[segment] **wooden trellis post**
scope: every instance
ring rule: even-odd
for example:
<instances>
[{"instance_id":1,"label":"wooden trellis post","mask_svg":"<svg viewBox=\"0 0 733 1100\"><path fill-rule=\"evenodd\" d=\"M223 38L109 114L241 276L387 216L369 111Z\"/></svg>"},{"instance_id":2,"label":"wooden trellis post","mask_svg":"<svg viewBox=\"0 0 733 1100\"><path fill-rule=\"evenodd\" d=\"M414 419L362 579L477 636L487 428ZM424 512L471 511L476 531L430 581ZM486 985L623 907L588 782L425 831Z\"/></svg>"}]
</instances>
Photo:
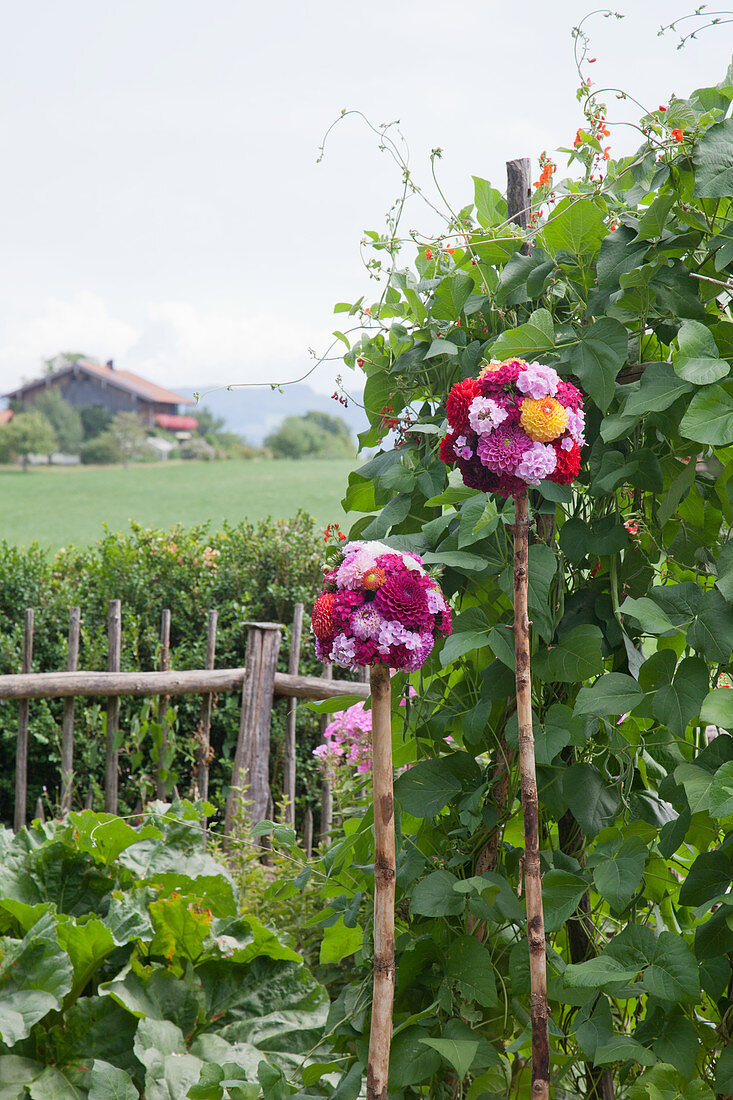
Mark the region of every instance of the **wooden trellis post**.
<instances>
[{"instance_id":1,"label":"wooden trellis post","mask_svg":"<svg viewBox=\"0 0 733 1100\"><path fill-rule=\"evenodd\" d=\"M110 696L107 703L105 761L105 811L116 814L118 805L118 751L117 740L119 724L119 696ZM108 671L119 672L121 657L121 602L118 598L109 601L108 632Z\"/></svg>"},{"instance_id":2,"label":"wooden trellis post","mask_svg":"<svg viewBox=\"0 0 733 1100\"><path fill-rule=\"evenodd\" d=\"M61 815L64 816L70 812L72 795L73 781L74 727L75 698L65 698L63 714L61 762L62 784L60 805ZM80 631L80 608L74 605L70 610L67 661L67 672L77 671Z\"/></svg>"},{"instance_id":3,"label":"wooden trellis post","mask_svg":"<svg viewBox=\"0 0 733 1100\"><path fill-rule=\"evenodd\" d=\"M158 703L158 722L161 728L161 741L159 749L155 780L156 786L156 797L161 800L165 800L166 794L165 783L161 778L167 746L167 714L169 702L169 695L160 695ZM169 608L162 611L161 623L159 668L163 673L169 669L171 612Z\"/></svg>"},{"instance_id":4,"label":"wooden trellis post","mask_svg":"<svg viewBox=\"0 0 733 1100\"><path fill-rule=\"evenodd\" d=\"M284 764L284 794L286 799L285 822L291 826L295 826L296 768L296 726L297 700L294 696L288 702L285 743ZM297 603L294 608L288 668L289 675L298 675L299 666L304 608L303 603Z\"/></svg>"},{"instance_id":5,"label":"wooden trellis post","mask_svg":"<svg viewBox=\"0 0 733 1100\"><path fill-rule=\"evenodd\" d=\"M19 703L16 762L14 820L14 828L17 833L26 823L27 801L28 734L29 726L29 699L21 699ZM34 609L25 610L22 661L22 673L30 673L32 664L34 624Z\"/></svg>"},{"instance_id":6,"label":"wooden trellis post","mask_svg":"<svg viewBox=\"0 0 733 1100\"><path fill-rule=\"evenodd\" d=\"M265 818L270 795L269 778L270 727L275 675L281 638L281 624L256 622L244 624L249 627L242 695L242 707L239 734L233 763L231 786L225 811L225 837L228 841L243 802L246 803L246 815L253 824Z\"/></svg>"},{"instance_id":7,"label":"wooden trellis post","mask_svg":"<svg viewBox=\"0 0 733 1100\"><path fill-rule=\"evenodd\" d=\"M320 842L323 847L329 847L331 839L331 832L333 825L333 787L332 783L333 773L331 765L327 763L321 787L321 825ZM331 662L323 662L323 678L329 680L333 679L333 667ZM327 726L331 716L325 715L321 722L322 731Z\"/></svg>"}]
</instances>

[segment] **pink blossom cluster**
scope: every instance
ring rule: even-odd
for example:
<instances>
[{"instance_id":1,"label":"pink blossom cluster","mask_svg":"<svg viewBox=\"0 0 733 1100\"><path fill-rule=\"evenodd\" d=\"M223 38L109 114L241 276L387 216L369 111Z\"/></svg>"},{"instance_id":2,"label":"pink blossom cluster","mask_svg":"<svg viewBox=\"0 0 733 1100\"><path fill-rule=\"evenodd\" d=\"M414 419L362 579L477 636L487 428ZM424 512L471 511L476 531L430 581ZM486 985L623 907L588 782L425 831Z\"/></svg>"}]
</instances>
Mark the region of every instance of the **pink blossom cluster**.
<instances>
[{"instance_id":1,"label":"pink blossom cluster","mask_svg":"<svg viewBox=\"0 0 733 1100\"><path fill-rule=\"evenodd\" d=\"M323 731L323 741L312 751L324 768L328 765L332 767L344 764L355 767L358 773L367 773L371 767L371 739L372 723L371 710L366 710L364 703L359 702L334 716L334 720Z\"/></svg>"},{"instance_id":2,"label":"pink blossom cluster","mask_svg":"<svg viewBox=\"0 0 733 1100\"><path fill-rule=\"evenodd\" d=\"M582 394L575 386L561 379L556 370L547 365L511 359L486 363L478 377L465 379L453 386L446 401L448 429L440 444L440 458L449 465L457 464L467 486L504 496L515 495L545 479L567 485L577 477L580 465L580 448L585 444Z\"/></svg>"},{"instance_id":3,"label":"pink blossom cluster","mask_svg":"<svg viewBox=\"0 0 733 1100\"><path fill-rule=\"evenodd\" d=\"M415 671L423 665L433 648L436 637L451 633L451 614L438 582L426 572L421 558L413 553L394 550L379 542L354 541L347 544L325 574L323 591L314 604L312 622L317 658L347 668L356 669L360 666L381 663L393 669Z\"/></svg>"}]
</instances>

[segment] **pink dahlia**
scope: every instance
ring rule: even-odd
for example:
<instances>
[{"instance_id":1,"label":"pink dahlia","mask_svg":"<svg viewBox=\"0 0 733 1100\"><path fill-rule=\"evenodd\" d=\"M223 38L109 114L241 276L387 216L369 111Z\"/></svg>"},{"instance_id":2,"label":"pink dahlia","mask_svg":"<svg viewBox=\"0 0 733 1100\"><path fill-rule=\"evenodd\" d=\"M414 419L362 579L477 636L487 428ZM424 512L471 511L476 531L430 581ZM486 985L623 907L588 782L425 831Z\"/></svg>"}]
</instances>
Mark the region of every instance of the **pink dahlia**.
<instances>
[{"instance_id":1,"label":"pink dahlia","mask_svg":"<svg viewBox=\"0 0 733 1100\"><path fill-rule=\"evenodd\" d=\"M517 467L521 460L524 452L531 447L532 441L525 431L513 423L508 425L503 425L487 436L480 437L477 450L482 463L498 475L508 474L514 475Z\"/></svg>"},{"instance_id":2,"label":"pink dahlia","mask_svg":"<svg viewBox=\"0 0 733 1100\"><path fill-rule=\"evenodd\" d=\"M350 632L350 623L353 611L364 603L365 596L363 590L342 589L335 594L331 612L334 627L336 631L340 630Z\"/></svg>"},{"instance_id":3,"label":"pink dahlia","mask_svg":"<svg viewBox=\"0 0 733 1100\"><path fill-rule=\"evenodd\" d=\"M478 377L478 392L488 394L493 390L515 382L522 370L523 363L515 358L498 363L494 362L490 363L483 367Z\"/></svg>"},{"instance_id":4,"label":"pink dahlia","mask_svg":"<svg viewBox=\"0 0 733 1100\"><path fill-rule=\"evenodd\" d=\"M419 577L411 572L402 574L388 575L387 579L377 592L374 603L387 619L395 620L407 627L432 627L432 617L428 611L426 591Z\"/></svg>"}]
</instances>

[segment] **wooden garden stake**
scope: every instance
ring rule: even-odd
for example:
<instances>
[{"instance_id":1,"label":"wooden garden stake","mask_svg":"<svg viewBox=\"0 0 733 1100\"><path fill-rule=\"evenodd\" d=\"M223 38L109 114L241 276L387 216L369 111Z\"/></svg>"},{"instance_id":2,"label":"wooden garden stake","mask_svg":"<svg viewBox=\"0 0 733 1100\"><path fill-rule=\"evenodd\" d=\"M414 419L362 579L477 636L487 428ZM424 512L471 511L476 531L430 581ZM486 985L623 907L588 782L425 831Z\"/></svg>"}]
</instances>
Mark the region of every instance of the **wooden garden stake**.
<instances>
[{"instance_id":1,"label":"wooden garden stake","mask_svg":"<svg viewBox=\"0 0 733 1100\"><path fill-rule=\"evenodd\" d=\"M528 577L528 495L525 489L515 497L514 556L513 584L514 592L514 623L516 670L516 692L518 727L518 743L525 842L523 873L527 915L531 992L532 1100L546 1100L549 1096L549 1043L545 938L540 867L538 802L532 717L529 628L527 605Z\"/></svg>"},{"instance_id":2,"label":"wooden garden stake","mask_svg":"<svg viewBox=\"0 0 733 1100\"><path fill-rule=\"evenodd\" d=\"M372 709L372 738L375 842L374 955L373 998L367 1075L367 1100L388 1100L388 1078L395 979L394 914L396 869L391 728L391 688L389 668L382 664L373 664L370 670Z\"/></svg>"}]
</instances>

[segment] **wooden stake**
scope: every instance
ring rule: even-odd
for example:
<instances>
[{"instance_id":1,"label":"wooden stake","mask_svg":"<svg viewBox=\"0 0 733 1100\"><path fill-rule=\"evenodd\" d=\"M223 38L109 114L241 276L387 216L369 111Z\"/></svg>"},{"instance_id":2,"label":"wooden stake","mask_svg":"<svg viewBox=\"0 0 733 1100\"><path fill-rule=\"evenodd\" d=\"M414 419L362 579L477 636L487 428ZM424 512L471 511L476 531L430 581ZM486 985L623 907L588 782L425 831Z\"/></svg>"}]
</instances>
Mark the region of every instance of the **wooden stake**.
<instances>
[{"instance_id":1,"label":"wooden stake","mask_svg":"<svg viewBox=\"0 0 733 1100\"><path fill-rule=\"evenodd\" d=\"M29 701L23 698L19 703L16 761L14 819L14 828L16 833L25 826L27 807L27 787L29 712ZM34 622L34 609L25 610L22 663L22 672L28 675L31 671L33 648Z\"/></svg>"},{"instance_id":2,"label":"wooden stake","mask_svg":"<svg viewBox=\"0 0 733 1100\"><path fill-rule=\"evenodd\" d=\"M64 700L62 731L61 765L62 785L60 808L62 817L70 813L72 796L73 778L74 730L75 700L73 696ZM70 610L67 662L67 672L76 672L78 662L80 627L80 608L74 605Z\"/></svg>"},{"instance_id":3,"label":"wooden stake","mask_svg":"<svg viewBox=\"0 0 733 1100\"><path fill-rule=\"evenodd\" d=\"M389 668L375 663L370 670L372 709L372 745L374 802L375 864L373 997L367 1075L367 1100L389 1100L388 1079L395 977L394 924L395 883L396 875L391 724L391 688Z\"/></svg>"},{"instance_id":4,"label":"wooden stake","mask_svg":"<svg viewBox=\"0 0 733 1100\"><path fill-rule=\"evenodd\" d=\"M305 854L308 860L312 859L313 839L313 816L312 809L308 807L304 816L303 835L303 839Z\"/></svg>"},{"instance_id":5,"label":"wooden stake","mask_svg":"<svg viewBox=\"0 0 733 1100\"><path fill-rule=\"evenodd\" d=\"M321 787L321 826L320 843L323 848L328 847L331 841L331 832L333 825L333 771L331 765L327 763ZM333 677L333 668L331 662L323 662L323 678L330 681ZM321 721L321 731L324 731L330 720L330 716L324 715Z\"/></svg>"},{"instance_id":6,"label":"wooden stake","mask_svg":"<svg viewBox=\"0 0 733 1100\"><path fill-rule=\"evenodd\" d=\"M199 798L203 801L208 800L210 741L210 732L213 697L211 693L206 693L203 697L201 713L199 724L199 756L196 782ZM218 612L215 608L208 612L205 668L211 671L214 667L215 659ZM203 841L205 847L207 840L207 819L203 818L202 823Z\"/></svg>"},{"instance_id":7,"label":"wooden stake","mask_svg":"<svg viewBox=\"0 0 733 1100\"><path fill-rule=\"evenodd\" d=\"M107 706L105 760L105 812L116 814L118 805L118 753L117 738L119 723L119 697L109 696ZM112 598L109 602L108 629L108 671L119 672L121 653L121 600Z\"/></svg>"},{"instance_id":8,"label":"wooden stake","mask_svg":"<svg viewBox=\"0 0 733 1100\"><path fill-rule=\"evenodd\" d=\"M546 973L546 955L540 866L538 802L532 717L529 625L527 605L528 577L528 494L525 490L515 498L514 559L513 580L518 742L525 843L523 874L526 901L531 992L532 1076L532 1100L549 1100L549 1041Z\"/></svg>"},{"instance_id":9,"label":"wooden stake","mask_svg":"<svg viewBox=\"0 0 733 1100\"><path fill-rule=\"evenodd\" d=\"M158 723L161 728L161 741L158 756L155 779L157 799L164 800L166 796L166 788L165 783L161 777L167 746L167 728L166 717L170 698L166 695L160 695L158 702ZM161 672L168 672L170 652L170 635L171 613L169 608L162 611L161 623L159 668Z\"/></svg>"},{"instance_id":10,"label":"wooden stake","mask_svg":"<svg viewBox=\"0 0 733 1100\"><path fill-rule=\"evenodd\" d=\"M286 726L284 765L284 794L286 799L285 816L285 823L294 826L295 822L296 774L296 722L297 700L292 697L288 703ZM294 608L289 657L288 674L298 675L301 644L304 608L303 603L297 603Z\"/></svg>"}]
</instances>

